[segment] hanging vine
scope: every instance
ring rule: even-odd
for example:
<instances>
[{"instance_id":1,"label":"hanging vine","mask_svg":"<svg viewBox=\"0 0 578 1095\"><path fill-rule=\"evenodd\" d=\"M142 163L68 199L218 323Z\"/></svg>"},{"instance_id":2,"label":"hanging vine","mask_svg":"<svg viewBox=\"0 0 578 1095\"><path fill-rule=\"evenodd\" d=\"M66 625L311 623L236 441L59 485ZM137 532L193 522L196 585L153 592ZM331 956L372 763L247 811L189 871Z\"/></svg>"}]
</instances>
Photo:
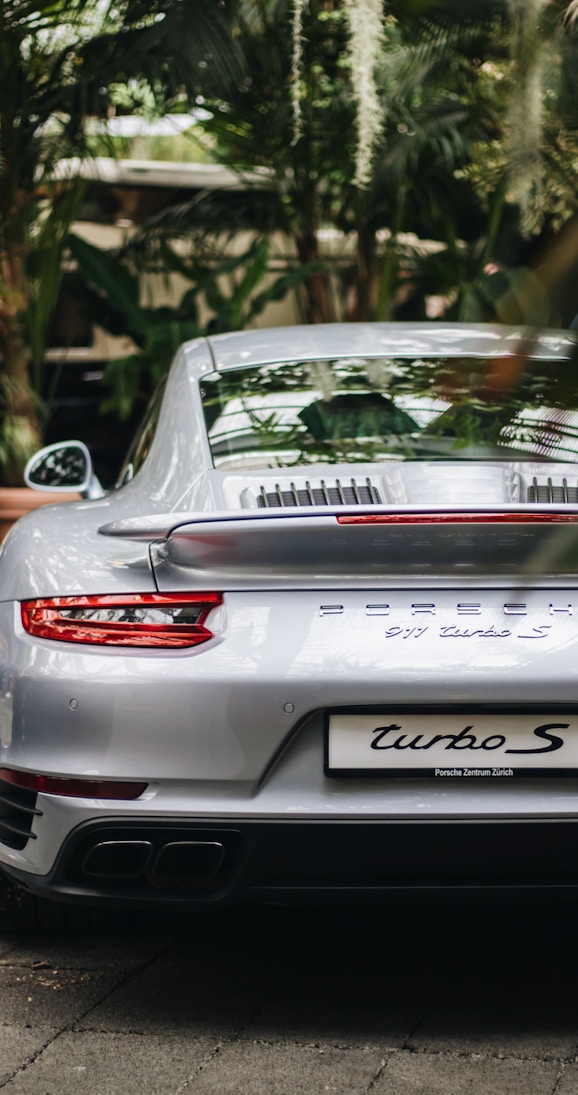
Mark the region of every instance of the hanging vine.
<instances>
[{"instance_id":1,"label":"hanging vine","mask_svg":"<svg viewBox=\"0 0 578 1095\"><path fill-rule=\"evenodd\" d=\"M302 119L300 82L303 57L303 21L304 13L308 0L293 0L292 27L292 60L291 69L292 73L291 88L291 93L293 117L293 133L292 144L296 144L302 135Z\"/></svg>"},{"instance_id":2,"label":"hanging vine","mask_svg":"<svg viewBox=\"0 0 578 1095\"><path fill-rule=\"evenodd\" d=\"M361 188L367 188L371 179L374 148L383 130L384 120L383 108L378 95L376 80L376 69L384 44L383 0L342 0L349 28L348 54L350 65L352 86L357 108L357 140L354 184Z\"/></svg>"},{"instance_id":3,"label":"hanging vine","mask_svg":"<svg viewBox=\"0 0 578 1095\"><path fill-rule=\"evenodd\" d=\"M347 55L353 94L356 104L357 135L354 183L361 188L367 187L371 181L373 152L377 141L383 130L384 119L382 106L379 99L375 75L377 66L384 43L383 0L342 0L348 27ZM301 82L304 43L303 28L304 15L310 0L292 0L292 42L291 89L293 120L293 144L297 143L302 134Z\"/></svg>"},{"instance_id":4,"label":"hanging vine","mask_svg":"<svg viewBox=\"0 0 578 1095\"><path fill-rule=\"evenodd\" d=\"M514 77L508 115L508 136L511 190L520 207L522 228L527 234L531 231L541 198L543 103L543 82L544 52L540 26L540 16L548 0L508 0L512 27L511 53L514 69Z\"/></svg>"}]
</instances>

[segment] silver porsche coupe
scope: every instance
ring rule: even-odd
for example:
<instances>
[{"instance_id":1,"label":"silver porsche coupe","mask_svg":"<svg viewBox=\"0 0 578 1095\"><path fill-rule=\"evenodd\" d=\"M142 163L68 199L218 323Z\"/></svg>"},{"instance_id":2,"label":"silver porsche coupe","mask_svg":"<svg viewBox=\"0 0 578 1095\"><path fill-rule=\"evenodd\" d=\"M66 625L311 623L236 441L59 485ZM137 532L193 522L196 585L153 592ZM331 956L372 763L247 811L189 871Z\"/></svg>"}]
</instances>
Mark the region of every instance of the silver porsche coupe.
<instances>
[{"instance_id":1,"label":"silver porsche coupe","mask_svg":"<svg viewBox=\"0 0 578 1095\"><path fill-rule=\"evenodd\" d=\"M31 892L61 900L130 906L206 906L235 901L388 900L412 894L578 892L578 348L573 333L487 326L384 323L281 328L203 338L183 345L146 415L113 491L103 491L82 442L58 443L40 451L29 463L26 481L39 489L78 490L82 501L44 507L18 522L3 543L0 558L0 867Z\"/></svg>"}]
</instances>

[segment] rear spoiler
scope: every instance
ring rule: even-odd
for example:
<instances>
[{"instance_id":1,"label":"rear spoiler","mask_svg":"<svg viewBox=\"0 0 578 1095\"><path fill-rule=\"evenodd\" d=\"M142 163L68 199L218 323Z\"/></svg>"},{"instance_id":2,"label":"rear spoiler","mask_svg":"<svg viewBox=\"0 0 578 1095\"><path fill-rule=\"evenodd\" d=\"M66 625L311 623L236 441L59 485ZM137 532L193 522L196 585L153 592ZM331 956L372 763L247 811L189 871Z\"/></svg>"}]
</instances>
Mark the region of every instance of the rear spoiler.
<instances>
[{"instance_id":1,"label":"rear spoiler","mask_svg":"<svg viewBox=\"0 0 578 1095\"><path fill-rule=\"evenodd\" d=\"M475 578L506 578L518 585L521 579L578 577L578 504L559 507L524 504L504 506L388 507L383 506L318 508L296 507L290 510L213 513L209 516L178 513L135 518L104 525L98 530L103 535L150 542L154 572L160 589L199 588L273 588L308 587L351 584L371 586L392 579L411 581L443 578L463 583Z\"/></svg>"}]
</instances>

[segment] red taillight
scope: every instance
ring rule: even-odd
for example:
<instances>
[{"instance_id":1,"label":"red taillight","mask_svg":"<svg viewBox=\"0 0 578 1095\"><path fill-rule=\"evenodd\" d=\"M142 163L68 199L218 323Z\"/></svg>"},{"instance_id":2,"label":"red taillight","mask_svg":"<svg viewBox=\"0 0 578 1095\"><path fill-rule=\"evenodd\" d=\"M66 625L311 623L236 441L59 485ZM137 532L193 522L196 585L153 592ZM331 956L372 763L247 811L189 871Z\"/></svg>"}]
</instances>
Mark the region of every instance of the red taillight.
<instances>
[{"instance_id":1,"label":"red taillight","mask_svg":"<svg viewBox=\"0 0 578 1095\"><path fill-rule=\"evenodd\" d=\"M196 646L212 638L214 634L203 625L209 612L224 601L221 593L170 594L108 595L48 598L28 600L21 603L21 614L23 626L28 633L42 638L68 642L132 647L177 648Z\"/></svg>"},{"instance_id":2,"label":"red taillight","mask_svg":"<svg viewBox=\"0 0 578 1095\"><path fill-rule=\"evenodd\" d=\"M336 517L337 523L345 525L352 524L388 524L392 525L455 524L536 523L565 523L578 521L578 513L571 514L556 512L551 513L507 512L483 513L467 512L445 513L385 513L354 515L341 515Z\"/></svg>"},{"instance_id":3,"label":"red taillight","mask_svg":"<svg viewBox=\"0 0 578 1095\"><path fill-rule=\"evenodd\" d=\"M72 797L83 797L103 799L134 800L144 793L147 787L147 782L123 782L54 777L8 769L0 768L0 780L22 789L49 794Z\"/></svg>"}]
</instances>

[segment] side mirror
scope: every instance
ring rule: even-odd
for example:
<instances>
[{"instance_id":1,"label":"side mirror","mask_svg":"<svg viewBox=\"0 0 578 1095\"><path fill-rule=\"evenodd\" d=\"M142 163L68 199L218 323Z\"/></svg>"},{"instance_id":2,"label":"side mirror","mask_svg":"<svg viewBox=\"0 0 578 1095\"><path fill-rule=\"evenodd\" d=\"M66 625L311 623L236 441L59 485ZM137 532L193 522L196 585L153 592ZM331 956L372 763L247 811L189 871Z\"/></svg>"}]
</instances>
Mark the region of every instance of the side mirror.
<instances>
[{"instance_id":1,"label":"side mirror","mask_svg":"<svg viewBox=\"0 0 578 1095\"><path fill-rule=\"evenodd\" d=\"M90 453L84 442L71 440L52 444L41 449L32 456L27 463L24 472L24 479L27 486L42 491L60 491L64 492L76 491L88 498L96 498L104 496L105 492L94 472Z\"/></svg>"}]
</instances>

